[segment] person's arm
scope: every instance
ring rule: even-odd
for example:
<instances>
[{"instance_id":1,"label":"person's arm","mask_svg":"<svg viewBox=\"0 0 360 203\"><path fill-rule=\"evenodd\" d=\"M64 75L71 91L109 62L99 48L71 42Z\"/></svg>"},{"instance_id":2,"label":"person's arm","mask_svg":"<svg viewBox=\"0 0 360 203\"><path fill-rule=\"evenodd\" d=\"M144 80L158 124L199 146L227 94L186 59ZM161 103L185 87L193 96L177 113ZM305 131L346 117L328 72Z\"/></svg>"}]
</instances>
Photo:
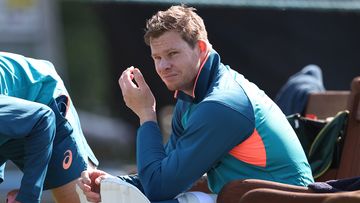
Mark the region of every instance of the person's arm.
<instances>
[{"instance_id":1,"label":"person's arm","mask_svg":"<svg viewBox=\"0 0 360 203\"><path fill-rule=\"evenodd\" d=\"M124 100L127 106L139 117L141 126L138 131L137 142L137 157L138 171L141 184L147 197L152 201L159 201L172 199L177 195L187 189L219 160L235 146L247 138L254 131L254 121L247 118L232 108L215 102L203 102L191 116L185 128L179 131L183 131L180 138L176 140L175 146L166 153L162 143L162 138L157 121L155 108L156 104L155 99L150 89L146 83L140 71L134 67L130 67L124 71L119 79L119 84L121 88ZM238 123L234 124L235 119Z\"/></svg>"},{"instance_id":2,"label":"person's arm","mask_svg":"<svg viewBox=\"0 0 360 203\"><path fill-rule=\"evenodd\" d=\"M137 159L139 176L145 193L150 200L155 201L170 199L174 198L178 194L187 190L190 186L213 166L235 146L243 141L253 132L254 126L254 122L248 119L241 114L226 106L215 102L204 102L196 108L189 119L181 137L177 141L173 150L166 154L162 142L162 138L159 127L156 122L146 122L139 128L137 138Z\"/></svg>"},{"instance_id":3,"label":"person's arm","mask_svg":"<svg viewBox=\"0 0 360 203\"><path fill-rule=\"evenodd\" d=\"M55 135L55 116L52 110L48 107L42 104L32 102L17 98L1 95L0 96L0 124L1 122L0 133L1 137L7 139L11 142L11 139L24 139L24 150L25 155L24 159L23 176L19 193L17 196L16 200L22 202L39 202L42 191L45 178L52 151L53 142Z\"/></svg>"}]
</instances>

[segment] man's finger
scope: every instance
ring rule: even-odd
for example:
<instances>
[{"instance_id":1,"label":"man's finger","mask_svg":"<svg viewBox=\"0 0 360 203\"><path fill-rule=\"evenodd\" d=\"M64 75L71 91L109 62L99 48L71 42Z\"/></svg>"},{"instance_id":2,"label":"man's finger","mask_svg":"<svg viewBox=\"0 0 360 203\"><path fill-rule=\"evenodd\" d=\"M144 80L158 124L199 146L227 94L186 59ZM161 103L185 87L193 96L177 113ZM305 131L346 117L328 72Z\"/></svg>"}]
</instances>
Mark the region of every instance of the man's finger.
<instances>
[{"instance_id":1,"label":"man's finger","mask_svg":"<svg viewBox=\"0 0 360 203\"><path fill-rule=\"evenodd\" d=\"M82 170L81 177L84 178L88 178L89 180L89 171L87 170L83 171Z\"/></svg>"},{"instance_id":2,"label":"man's finger","mask_svg":"<svg viewBox=\"0 0 360 203\"><path fill-rule=\"evenodd\" d=\"M77 183L77 184L82 191L86 192L91 191L91 187L87 184L84 184L81 179L80 177Z\"/></svg>"},{"instance_id":3,"label":"man's finger","mask_svg":"<svg viewBox=\"0 0 360 203\"><path fill-rule=\"evenodd\" d=\"M91 192L86 192L88 193L84 193L86 197L89 202L100 202L101 200L100 194L99 193Z\"/></svg>"},{"instance_id":4,"label":"man's finger","mask_svg":"<svg viewBox=\"0 0 360 203\"><path fill-rule=\"evenodd\" d=\"M103 181L104 177L105 176L100 176L95 179L95 183L96 185L100 185L102 179Z\"/></svg>"},{"instance_id":5,"label":"man's finger","mask_svg":"<svg viewBox=\"0 0 360 203\"><path fill-rule=\"evenodd\" d=\"M81 183L86 184L91 184L91 180L90 178L89 171L84 171L81 173L81 177L80 179Z\"/></svg>"},{"instance_id":6,"label":"man's finger","mask_svg":"<svg viewBox=\"0 0 360 203\"><path fill-rule=\"evenodd\" d=\"M132 67L133 68L129 68L124 71L121 76L119 80L119 84L121 89L124 90L128 89L129 88L137 88L137 85L132 81L134 77L133 72L134 68Z\"/></svg>"},{"instance_id":7,"label":"man's finger","mask_svg":"<svg viewBox=\"0 0 360 203\"><path fill-rule=\"evenodd\" d=\"M136 82L140 88L147 86L147 83L146 83L144 78L142 74L139 69L137 69L137 68L133 70L133 72L134 78Z\"/></svg>"}]
</instances>

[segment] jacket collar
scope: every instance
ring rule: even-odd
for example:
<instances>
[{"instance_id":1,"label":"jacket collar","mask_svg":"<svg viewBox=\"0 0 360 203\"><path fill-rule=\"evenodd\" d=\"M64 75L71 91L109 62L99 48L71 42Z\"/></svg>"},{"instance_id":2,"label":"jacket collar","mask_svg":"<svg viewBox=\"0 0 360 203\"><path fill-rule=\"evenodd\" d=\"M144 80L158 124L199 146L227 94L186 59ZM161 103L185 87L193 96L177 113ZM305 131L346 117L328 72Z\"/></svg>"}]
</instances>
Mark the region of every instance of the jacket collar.
<instances>
[{"instance_id":1,"label":"jacket collar","mask_svg":"<svg viewBox=\"0 0 360 203\"><path fill-rule=\"evenodd\" d=\"M193 89L193 95L189 95L180 90L176 90L174 96L175 98L186 101L196 103L198 103L203 100L203 99L208 91L208 90L213 78L213 74L218 68L220 64L220 57L216 51L212 50L208 53L207 57L202 64L199 69L199 71L196 78Z\"/></svg>"}]
</instances>

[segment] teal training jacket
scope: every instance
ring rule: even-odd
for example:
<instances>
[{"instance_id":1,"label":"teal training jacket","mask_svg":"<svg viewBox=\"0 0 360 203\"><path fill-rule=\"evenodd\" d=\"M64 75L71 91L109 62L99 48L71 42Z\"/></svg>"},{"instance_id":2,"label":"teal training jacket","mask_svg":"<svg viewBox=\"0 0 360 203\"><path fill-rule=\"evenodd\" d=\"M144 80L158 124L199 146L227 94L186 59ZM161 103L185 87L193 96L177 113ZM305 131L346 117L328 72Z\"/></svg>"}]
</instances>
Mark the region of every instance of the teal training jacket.
<instances>
[{"instance_id":1,"label":"teal training jacket","mask_svg":"<svg viewBox=\"0 0 360 203\"><path fill-rule=\"evenodd\" d=\"M179 91L172 121L172 133L169 141L164 148L162 144L162 136L158 124L150 121L141 125L137 134L137 159L139 178L145 194L152 201L160 201L173 199L178 194L185 191L204 174L208 173L209 187L214 193L218 193L225 184L232 180L252 178L268 180L295 185L306 186L314 181L311 172L306 156L296 135L285 116L274 102L261 90L254 84L245 79L242 75L221 63L218 53L211 51L204 65L199 72L198 79L194 88L194 97Z\"/></svg>"}]
</instances>

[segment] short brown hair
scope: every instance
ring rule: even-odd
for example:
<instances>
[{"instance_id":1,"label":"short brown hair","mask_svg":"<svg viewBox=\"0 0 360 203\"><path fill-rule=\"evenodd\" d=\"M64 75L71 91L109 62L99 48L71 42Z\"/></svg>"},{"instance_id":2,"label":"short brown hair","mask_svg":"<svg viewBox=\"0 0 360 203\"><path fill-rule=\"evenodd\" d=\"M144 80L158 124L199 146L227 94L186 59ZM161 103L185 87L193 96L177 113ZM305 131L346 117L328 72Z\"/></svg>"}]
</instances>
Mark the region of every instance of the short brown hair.
<instances>
[{"instance_id":1,"label":"short brown hair","mask_svg":"<svg viewBox=\"0 0 360 203\"><path fill-rule=\"evenodd\" d=\"M144 38L146 44L150 46L150 39L159 37L166 32L174 30L180 33L183 39L193 48L199 39L208 41L207 32L202 18L196 13L195 14L196 9L192 7L188 7L184 5L178 5L176 6L172 6L165 11L159 11L149 19L147 20Z\"/></svg>"}]
</instances>

